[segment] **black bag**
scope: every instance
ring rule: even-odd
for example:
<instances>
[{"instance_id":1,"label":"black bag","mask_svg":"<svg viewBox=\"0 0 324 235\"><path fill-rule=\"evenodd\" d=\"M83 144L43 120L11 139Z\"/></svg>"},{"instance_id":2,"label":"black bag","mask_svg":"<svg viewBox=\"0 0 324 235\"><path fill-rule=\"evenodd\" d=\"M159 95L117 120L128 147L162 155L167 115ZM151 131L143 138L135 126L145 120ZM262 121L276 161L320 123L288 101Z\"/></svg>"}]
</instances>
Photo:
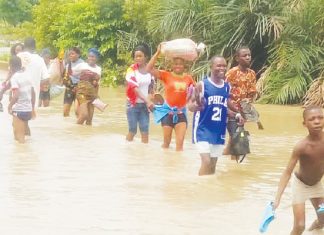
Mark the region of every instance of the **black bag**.
<instances>
[{"instance_id":1,"label":"black bag","mask_svg":"<svg viewBox=\"0 0 324 235\"><path fill-rule=\"evenodd\" d=\"M239 126L238 128L237 126L236 132L232 135L231 139L230 150L231 155L237 156L236 157L236 159L238 163L241 163L244 159L246 155L246 154L250 153L249 142L249 132L245 130L243 126ZM242 156L241 160L240 157L240 156Z\"/></svg>"}]
</instances>

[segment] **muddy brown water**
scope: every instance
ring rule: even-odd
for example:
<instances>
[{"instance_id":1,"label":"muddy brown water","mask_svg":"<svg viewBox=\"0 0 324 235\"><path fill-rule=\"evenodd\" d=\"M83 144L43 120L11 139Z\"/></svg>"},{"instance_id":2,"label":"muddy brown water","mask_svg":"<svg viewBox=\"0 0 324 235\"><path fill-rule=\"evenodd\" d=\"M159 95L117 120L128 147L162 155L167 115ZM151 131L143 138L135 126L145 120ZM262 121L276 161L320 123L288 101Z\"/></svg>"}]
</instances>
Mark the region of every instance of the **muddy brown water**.
<instances>
[{"instance_id":1,"label":"muddy brown water","mask_svg":"<svg viewBox=\"0 0 324 235\"><path fill-rule=\"evenodd\" d=\"M123 88L102 88L100 92L102 99L110 104L104 113L96 112L94 118L92 127L76 125L74 115L68 118L62 118L62 95L51 101L51 107L38 109L37 119L30 122L32 135L23 146L13 141L11 118L6 111L0 114L0 234L58 234L75 235L92 234L190 234L249 235L259 234L258 229L267 202L273 199L280 175L286 164L294 144L307 133L301 123L301 108L297 106L256 105L261 117L265 130L258 130L256 124L252 123L246 125L251 134L251 153L241 165L225 156L218 160L216 175L204 177L196 176L201 162L194 147L191 143L191 126L190 122L185 142L185 152L176 153L174 143L168 151L160 148L162 138L161 127L151 122L150 144L145 145L140 143L138 136L133 143L125 143L125 136L127 129L125 110L125 94ZM282 199L282 203L276 213L276 219L270 226L267 234L288 234L292 224L292 216L290 204L291 193L288 186ZM310 204L307 202L307 226L316 217ZM6 108L9 99L6 94L3 103ZM4 79L5 73L1 72L0 79ZM323 232L311 233L304 234L324 234Z\"/></svg>"}]
</instances>

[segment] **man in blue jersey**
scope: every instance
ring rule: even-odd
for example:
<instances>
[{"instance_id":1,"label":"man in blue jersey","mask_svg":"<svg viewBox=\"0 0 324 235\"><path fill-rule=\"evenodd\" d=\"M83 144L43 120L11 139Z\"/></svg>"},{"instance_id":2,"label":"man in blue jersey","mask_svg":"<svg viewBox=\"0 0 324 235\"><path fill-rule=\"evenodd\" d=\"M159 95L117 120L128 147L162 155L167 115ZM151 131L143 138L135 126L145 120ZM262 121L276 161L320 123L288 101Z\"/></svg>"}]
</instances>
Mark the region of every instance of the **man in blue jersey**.
<instances>
[{"instance_id":1,"label":"man in blue jersey","mask_svg":"<svg viewBox=\"0 0 324 235\"><path fill-rule=\"evenodd\" d=\"M226 126L227 116L236 117L241 124L243 124L244 120L233 103L229 100L230 86L225 80L225 75L227 63L223 56L214 56L211 60L211 76L206 78L197 84L194 94L188 103L188 107L190 111L194 112L193 129L193 141L196 145L201 158L201 167L199 171L199 175L205 175L214 174L217 160L218 157L222 155L225 142Z\"/></svg>"}]
</instances>

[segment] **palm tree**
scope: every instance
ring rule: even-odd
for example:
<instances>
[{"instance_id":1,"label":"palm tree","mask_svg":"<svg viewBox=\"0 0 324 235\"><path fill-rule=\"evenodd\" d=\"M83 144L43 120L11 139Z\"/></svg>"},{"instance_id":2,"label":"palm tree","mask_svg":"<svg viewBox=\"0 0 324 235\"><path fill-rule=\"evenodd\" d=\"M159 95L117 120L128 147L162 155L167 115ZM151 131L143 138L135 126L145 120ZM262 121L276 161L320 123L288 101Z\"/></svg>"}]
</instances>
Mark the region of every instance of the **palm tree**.
<instances>
[{"instance_id":1,"label":"palm tree","mask_svg":"<svg viewBox=\"0 0 324 235\"><path fill-rule=\"evenodd\" d=\"M209 46L210 50L213 54L223 54L228 57L232 57L232 52L237 48L243 45L249 45L256 56L254 63L256 70L263 66L267 53L267 46L270 41L277 39L282 31L285 19L282 15L282 11L283 5L282 1L276 0L270 4L265 1L256 0L234 1L211 1L187 0L171 1L165 0L160 2L160 6L155 11L151 13L148 27L150 32L154 35L160 35L166 39L171 39L175 37L189 37L197 41L203 41Z\"/></svg>"},{"instance_id":2,"label":"palm tree","mask_svg":"<svg viewBox=\"0 0 324 235\"><path fill-rule=\"evenodd\" d=\"M279 39L272 42L269 60L269 66L266 73L259 81L259 87L264 87L261 91L261 102L282 104L299 103L305 95L313 79L319 77L316 83L315 87L320 85L321 78L320 74L323 74L323 63L319 62L323 60L324 51L323 44L323 32L324 18L322 13L324 9L322 4L319 3L323 0L311 0L307 1L298 1L299 8L295 9L292 14L287 10L287 20L282 34ZM310 91L313 97L314 85ZM314 99L305 98L309 102Z\"/></svg>"},{"instance_id":3,"label":"palm tree","mask_svg":"<svg viewBox=\"0 0 324 235\"><path fill-rule=\"evenodd\" d=\"M204 1L194 0L180 0L176 1L162 0L159 6L152 11L149 17L148 30L154 37L158 37L162 40L178 37L189 37L197 41L203 41L209 46L210 54L222 54L231 59L235 49L243 45L247 45L251 48L254 59L252 67L256 70L266 69L258 84L260 88L261 102L282 104L297 103L301 101L313 79L320 73L313 70L323 56L323 7L322 0L275 0L271 1L259 0ZM196 73L206 73L206 62L208 55L195 64L192 71Z\"/></svg>"}]
</instances>

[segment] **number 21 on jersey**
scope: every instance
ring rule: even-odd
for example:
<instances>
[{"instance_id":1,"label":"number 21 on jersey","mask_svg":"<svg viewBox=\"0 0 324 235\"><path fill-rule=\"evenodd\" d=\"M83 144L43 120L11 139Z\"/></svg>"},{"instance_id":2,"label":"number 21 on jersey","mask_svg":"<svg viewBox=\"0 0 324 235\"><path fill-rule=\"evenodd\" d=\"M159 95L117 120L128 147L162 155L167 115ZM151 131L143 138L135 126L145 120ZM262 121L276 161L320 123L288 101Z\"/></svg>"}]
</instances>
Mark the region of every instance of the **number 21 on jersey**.
<instances>
[{"instance_id":1,"label":"number 21 on jersey","mask_svg":"<svg viewBox=\"0 0 324 235\"><path fill-rule=\"evenodd\" d=\"M214 106L213 111L214 112L211 118L212 121L221 121L222 109L219 107L215 107Z\"/></svg>"}]
</instances>

